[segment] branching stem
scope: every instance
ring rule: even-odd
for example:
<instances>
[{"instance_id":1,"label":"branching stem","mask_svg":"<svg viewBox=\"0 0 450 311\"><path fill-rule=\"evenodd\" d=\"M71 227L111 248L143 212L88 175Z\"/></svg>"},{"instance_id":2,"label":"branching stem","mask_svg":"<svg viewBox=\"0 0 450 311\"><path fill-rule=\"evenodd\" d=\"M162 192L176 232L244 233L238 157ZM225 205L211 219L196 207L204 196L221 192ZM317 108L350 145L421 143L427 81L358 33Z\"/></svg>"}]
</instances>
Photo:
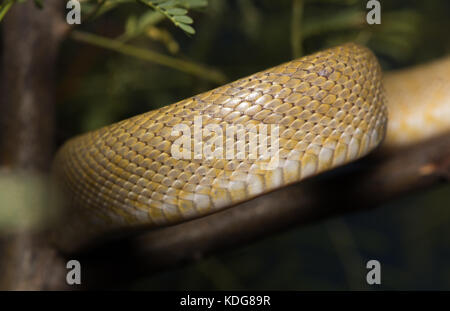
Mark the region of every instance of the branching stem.
<instances>
[{"instance_id":1,"label":"branching stem","mask_svg":"<svg viewBox=\"0 0 450 311\"><path fill-rule=\"evenodd\" d=\"M73 31L71 34L71 38L78 41L94 45L130 56L172 68L183 72L197 76L215 83L222 84L227 80L224 74L217 70L204 67L202 65L168 56L160 53L126 44L117 40L111 39L93 34L80 31Z\"/></svg>"}]
</instances>

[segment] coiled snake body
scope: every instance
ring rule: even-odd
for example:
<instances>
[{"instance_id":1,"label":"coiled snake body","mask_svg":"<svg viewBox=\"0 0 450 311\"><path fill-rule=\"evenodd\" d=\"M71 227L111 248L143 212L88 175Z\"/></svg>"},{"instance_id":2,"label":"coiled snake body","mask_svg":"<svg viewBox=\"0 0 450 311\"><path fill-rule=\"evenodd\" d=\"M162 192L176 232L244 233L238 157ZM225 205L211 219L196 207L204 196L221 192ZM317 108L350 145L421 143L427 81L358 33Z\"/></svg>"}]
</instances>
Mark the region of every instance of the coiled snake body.
<instances>
[{"instance_id":1,"label":"coiled snake body","mask_svg":"<svg viewBox=\"0 0 450 311\"><path fill-rule=\"evenodd\" d=\"M54 175L63 189L73 217L66 229L74 236L99 234L109 230L139 226L156 227L175 223L209 214L310 176L360 158L379 145L384 137L387 119L387 109L384 103L381 69L374 55L366 48L353 44L347 44L289 62L162 108L145 113L72 139L59 150L54 163ZM262 144L268 142L269 149L277 145L270 157L249 157L251 146L248 138L244 142L244 150L236 141L233 145L235 157L226 157L225 150L212 143L219 141L224 143L238 134L223 137L213 131L198 137L191 137L189 144L215 147L213 157L179 158L172 154L174 144L181 136L181 131L174 131L175 125L184 124L193 132L196 118L200 117L203 127L214 124L225 130L227 126L242 125L244 130L257 125L278 126L277 138L268 128L266 140L257 139L256 150L260 150ZM265 166L276 156L278 160L275 166Z\"/></svg>"}]
</instances>

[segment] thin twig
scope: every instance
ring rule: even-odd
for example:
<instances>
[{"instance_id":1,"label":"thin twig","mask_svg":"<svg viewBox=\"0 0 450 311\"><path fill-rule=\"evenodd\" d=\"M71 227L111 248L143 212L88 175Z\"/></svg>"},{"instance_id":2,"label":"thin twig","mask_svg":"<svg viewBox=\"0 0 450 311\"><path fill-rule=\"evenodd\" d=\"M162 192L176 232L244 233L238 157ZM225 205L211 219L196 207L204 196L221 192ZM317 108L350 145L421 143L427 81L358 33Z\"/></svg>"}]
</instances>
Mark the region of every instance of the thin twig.
<instances>
[{"instance_id":1,"label":"thin twig","mask_svg":"<svg viewBox=\"0 0 450 311\"><path fill-rule=\"evenodd\" d=\"M291 35L292 53L294 58L298 58L298 57L302 56L303 52L302 45L302 29L303 7L304 5L303 0L293 0L292 16L291 25Z\"/></svg>"},{"instance_id":2,"label":"thin twig","mask_svg":"<svg viewBox=\"0 0 450 311\"><path fill-rule=\"evenodd\" d=\"M79 31L73 31L71 34L71 38L78 41L94 45L121 53L127 55L168 67L190 74L197 76L215 83L222 84L226 82L226 77L220 72L218 70L207 68L199 64L179 59L145 49L126 44L119 41L88 33Z\"/></svg>"}]
</instances>

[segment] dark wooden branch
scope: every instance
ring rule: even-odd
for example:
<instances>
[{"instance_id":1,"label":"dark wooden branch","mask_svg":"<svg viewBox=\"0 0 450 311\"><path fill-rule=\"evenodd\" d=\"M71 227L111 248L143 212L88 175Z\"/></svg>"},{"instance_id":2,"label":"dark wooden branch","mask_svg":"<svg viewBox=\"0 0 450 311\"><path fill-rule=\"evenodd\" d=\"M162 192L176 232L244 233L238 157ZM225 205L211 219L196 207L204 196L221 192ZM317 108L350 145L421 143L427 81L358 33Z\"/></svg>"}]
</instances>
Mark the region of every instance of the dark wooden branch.
<instances>
[{"instance_id":1,"label":"dark wooden branch","mask_svg":"<svg viewBox=\"0 0 450 311\"><path fill-rule=\"evenodd\" d=\"M177 225L156 230L131 238L112 243L87 254L79 255L82 263L86 285L95 287L110 286L120 286L121 281L126 281L195 260L216 252L237 247L286 229L342 214L372 208L402 195L450 181L450 133L438 137L407 148L389 151L381 149L369 156L357 162L320 176L314 177L297 184L289 186L218 213L199 219Z\"/></svg>"},{"instance_id":2,"label":"dark wooden branch","mask_svg":"<svg viewBox=\"0 0 450 311\"><path fill-rule=\"evenodd\" d=\"M3 23L2 95L1 100L2 121L1 142L1 162L3 166L25 169L33 169L41 171L48 168L53 151L54 93L54 81L55 67L58 49L62 34L62 2L57 0L46 1L43 11L37 9L33 3L15 5L6 16Z\"/></svg>"},{"instance_id":3,"label":"dark wooden branch","mask_svg":"<svg viewBox=\"0 0 450 311\"><path fill-rule=\"evenodd\" d=\"M49 0L44 2L44 9L39 10L32 1L14 5L2 22L3 34L1 80L0 115L1 119L0 138L0 164L3 170L13 173L17 171L44 174L50 165L53 150L54 90L54 75L56 71L56 61L59 45L66 27L63 21L63 0ZM28 232L0 237L0 289L40 289L57 288L65 281L65 264L57 251L47 244L45 236Z\"/></svg>"}]
</instances>

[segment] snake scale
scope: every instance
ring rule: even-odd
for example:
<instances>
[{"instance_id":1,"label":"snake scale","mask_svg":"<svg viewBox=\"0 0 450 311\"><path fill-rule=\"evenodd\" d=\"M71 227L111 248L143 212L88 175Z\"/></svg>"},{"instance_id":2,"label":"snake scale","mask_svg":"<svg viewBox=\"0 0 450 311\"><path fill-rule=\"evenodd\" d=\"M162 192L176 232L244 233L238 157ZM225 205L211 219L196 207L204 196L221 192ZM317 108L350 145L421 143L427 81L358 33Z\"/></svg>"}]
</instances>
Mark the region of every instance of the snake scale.
<instances>
[{"instance_id":1,"label":"snake scale","mask_svg":"<svg viewBox=\"0 0 450 311\"><path fill-rule=\"evenodd\" d=\"M53 169L54 175L62 189L73 216L65 229L75 235L95 235L116 229L144 226L150 228L173 224L206 215L360 158L378 146L384 137L387 123L387 109L385 105L381 69L375 56L365 47L350 43L291 61L162 108L154 110L76 137L65 143L56 155ZM185 124L193 133L196 118L201 120L203 127L214 125L223 128L240 125L237 132L228 137L212 131L204 135L190 137L190 145L210 146L214 156L180 158L172 154L174 144L182 133L173 130L176 125ZM261 125L279 129L276 135L268 129L266 138L257 140L256 150L261 149L261 144L266 143L272 157L250 156L250 140L248 132L244 133L243 146L238 146L239 140L230 146L235 152L234 157L228 157L220 145L239 135L238 131ZM278 160L275 165L267 165L275 156Z\"/></svg>"}]
</instances>

